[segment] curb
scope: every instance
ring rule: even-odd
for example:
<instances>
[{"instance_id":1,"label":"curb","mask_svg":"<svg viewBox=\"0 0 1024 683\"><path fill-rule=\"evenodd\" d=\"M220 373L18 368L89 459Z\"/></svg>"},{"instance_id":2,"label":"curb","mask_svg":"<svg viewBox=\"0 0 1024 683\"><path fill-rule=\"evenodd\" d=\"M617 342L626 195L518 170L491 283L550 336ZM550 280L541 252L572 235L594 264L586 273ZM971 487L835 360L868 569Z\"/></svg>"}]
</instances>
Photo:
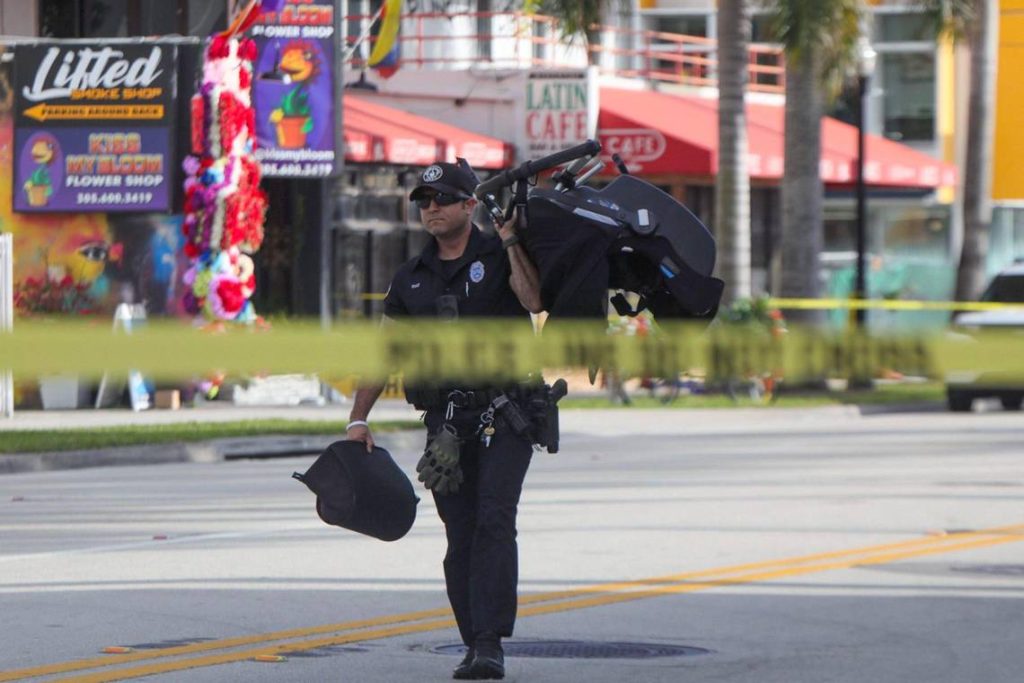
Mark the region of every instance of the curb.
<instances>
[{"instance_id":1,"label":"curb","mask_svg":"<svg viewBox=\"0 0 1024 683\"><path fill-rule=\"evenodd\" d=\"M195 442L158 444L98 449L0 455L0 475L112 466L145 465L172 463L214 463L237 459L299 456L319 454L332 443L339 440L340 436L317 435L313 436L280 436L229 438ZM410 449L421 448L422 433L417 428L380 433L376 438L378 444L385 444L389 450L397 448Z\"/></svg>"},{"instance_id":2,"label":"curb","mask_svg":"<svg viewBox=\"0 0 1024 683\"><path fill-rule=\"evenodd\" d=\"M926 413L945 412L948 410L944 402L940 401L926 401L922 402L891 404L887 405L881 404L874 405L868 404L859 405L857 406L861 415L868 416L888 414Z\"/></svg>"}]
</instances>

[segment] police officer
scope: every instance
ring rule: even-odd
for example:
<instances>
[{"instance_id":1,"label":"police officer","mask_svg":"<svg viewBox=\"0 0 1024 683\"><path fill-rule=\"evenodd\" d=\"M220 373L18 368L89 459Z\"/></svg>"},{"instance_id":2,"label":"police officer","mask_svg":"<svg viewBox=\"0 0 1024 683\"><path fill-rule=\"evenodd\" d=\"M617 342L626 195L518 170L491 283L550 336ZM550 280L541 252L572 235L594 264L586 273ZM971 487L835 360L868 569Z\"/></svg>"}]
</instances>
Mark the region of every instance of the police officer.
<instances>
[{"instance_id":1,"label":"police officer","mask_svg":"<svg viewBox=\"0 0 1024 683\"><path fill-rule=\"evenodd\" d=\"M515 393L492 387L449 387L407 388L407 400L425 411L429 445L417 468L421 479L431 489L439 515L445 525L448 547L443 563L448 597L468 654L452 673L455 679L500 679L505 675L501 638L512 636L517 604L518 560L516 521L517 505L532 453L531 436L518 433L494 411L495 402L512 397L511 409L515 410ZM499 317L519 318L525 326L531 323L528 314L542 311L538 271L518 242L513 219L498 228L496 236L483 233L471 220L477 202L472 195L476 182L472 172L455 164L439 162L427 168L409 198L417 204L424 227L433 238L420 254L403 265L393 279L385 301L385 322L408 317L446 318ZM375 385L357 390L346 437L363 442L371 449L374 440L365 420L384 387Z\"/></svg>"}]
</instances>

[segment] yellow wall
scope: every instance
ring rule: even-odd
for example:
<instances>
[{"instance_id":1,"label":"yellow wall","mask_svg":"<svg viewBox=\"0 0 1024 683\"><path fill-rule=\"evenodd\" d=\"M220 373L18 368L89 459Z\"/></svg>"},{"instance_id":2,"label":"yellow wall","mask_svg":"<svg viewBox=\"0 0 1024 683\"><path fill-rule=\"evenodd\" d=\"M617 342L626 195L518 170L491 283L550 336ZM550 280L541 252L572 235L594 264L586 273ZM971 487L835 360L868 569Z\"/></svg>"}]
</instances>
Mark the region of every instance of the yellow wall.
<instances>
[{"instance_id":1,"label":"yellow wall","mask_svg":"<svg viewBox=\"0 0 1024 683\"><path fill-rule=\"evenodd\" d=\"M1024 112L1024 90L1021 86L1020 77L1024 70L1024 0L1001 0L1000 5L999 49L997 73L994 166L993 173L993 200L1024 200Z\"/></svg>"}]
</instances>

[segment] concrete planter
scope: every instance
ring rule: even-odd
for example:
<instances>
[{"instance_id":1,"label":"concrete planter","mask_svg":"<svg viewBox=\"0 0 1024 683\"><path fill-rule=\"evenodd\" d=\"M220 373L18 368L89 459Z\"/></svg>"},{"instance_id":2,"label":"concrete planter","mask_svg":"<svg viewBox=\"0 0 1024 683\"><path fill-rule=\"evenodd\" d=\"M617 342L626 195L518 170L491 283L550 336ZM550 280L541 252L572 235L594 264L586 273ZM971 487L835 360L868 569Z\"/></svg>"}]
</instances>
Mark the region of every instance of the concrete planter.
<instances>
[{"instance_id":1,"label":"concrete planter","mask_svg":"<svg viewBox=\"0 0 1024 683\"><path fill-rule=\"evenodd\" d=\"M71 375L41 377L39 381L41 401L44 410L58 410L75 409L81 407L86 403L88 388L77 376Z\"/></svg>"}]
</instances>

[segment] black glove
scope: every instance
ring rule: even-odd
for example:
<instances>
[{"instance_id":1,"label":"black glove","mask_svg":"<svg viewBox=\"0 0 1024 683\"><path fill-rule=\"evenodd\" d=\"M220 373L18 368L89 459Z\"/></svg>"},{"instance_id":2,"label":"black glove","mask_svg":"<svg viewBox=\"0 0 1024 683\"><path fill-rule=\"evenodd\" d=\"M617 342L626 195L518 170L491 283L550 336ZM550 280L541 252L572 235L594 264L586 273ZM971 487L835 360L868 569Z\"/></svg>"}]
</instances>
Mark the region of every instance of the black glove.
<instances>
[{"instance_id":1,"label":"black glove","mask_svg":"<svg viewBox=\"0 0 1024 683\"><path fill-rule=\"evenodd\" d=\"M459 465L460 449L460 441L454 428L448 424L444 424L435 436L431 438L423 455L416 466L416 470L419 474L418 480L424 483L425 487L442 495L457 492L463 480L463 473Z\"/></svg>"}]
</instances>

